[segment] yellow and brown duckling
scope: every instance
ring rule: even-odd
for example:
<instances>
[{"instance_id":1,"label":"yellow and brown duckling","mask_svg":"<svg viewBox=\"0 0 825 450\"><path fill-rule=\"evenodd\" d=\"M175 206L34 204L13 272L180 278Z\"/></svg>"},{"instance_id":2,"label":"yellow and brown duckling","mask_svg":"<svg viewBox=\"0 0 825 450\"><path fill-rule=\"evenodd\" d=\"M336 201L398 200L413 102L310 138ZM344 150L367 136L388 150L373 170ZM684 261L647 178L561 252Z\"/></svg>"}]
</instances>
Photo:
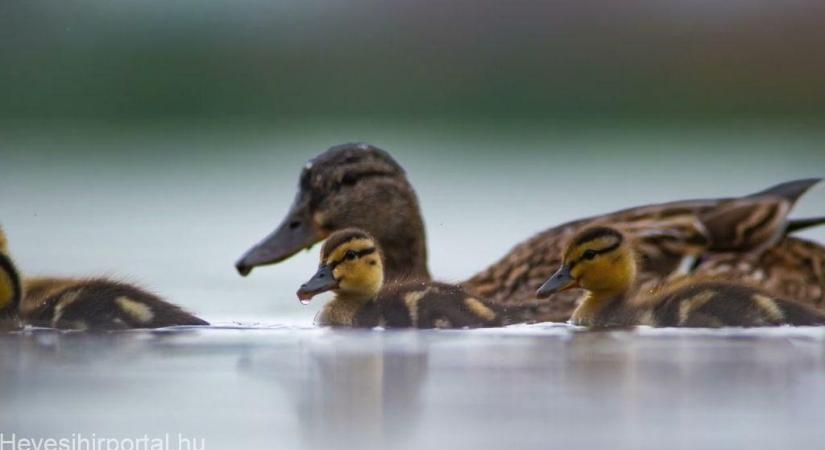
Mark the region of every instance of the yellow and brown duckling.
<instances>
[{"instance_id":1,"label":"yellow and brown duckling","mask_svg":"<svg viewBox=\"0 0 825 450\"><path fill-rule=\"evenodd\" d=\"M0 331L5 331L19 328L18 309L22 296L22 290L21 281L16 267L9 254L6 238L1 228L0 230Z\"/></svg>"},{"instance_id":2,"label":"yellow and brown duckling","mask_svg":"<svg viewBox=\"0 0 825 450\"><path fill-rule=\"evenodd\" d=\"M748 327L782 325L814 325L825 324L825 314L808 305L791 300L774 298L760 289L736 282L690 277L665 285L654 291L639 288L637 281L639 257L630 240L615 228L598 226L583 230L572 238L563 255L561 267L538 289L537 296L544 297L573 288L583 288L587 292L570 319L573 324L594 327L645 325L661 327L718 327L729 326Z\"/></svg>"},{"instance_id":3,"label":"yellow and brown duckling","mask_svg":"<svg viewBox=\"0 0 825 450\"><path fill-rule=\"evenodd\" d=\"M612 224L634 238L641 258L638 276L640 280L658 284L685 267L701 271L712 258L700 258L696 264L684 264L699 255L711 256L722 253L728 256L723 264L713 265L717 272L730 272L730 277L747 277L754 274L763 274L760 284L773 295L786 297L800 291L797 300L817 304L825 303L825 283L821 268L808 262L825 260L825 247L787 236L790 232L825 223L825 218L802 221L787 221L787 215L794 202L819 180L805 179L781 184L757 193L741 197L692 200L636 207L567 223L549 229L519 244L500 260L461 284L468 292L505 307L535 303L534 291L559 267L564 242L582 229L599 224ZM301 173L297 194L291 208L277 229L243 255L235 267L245 276L255 267L279 262L345 228L356 227L374 235L384 252L386 277L390 280L408 277L428 280L426 237L417 197L402 167L385 151L366 144L347 144L333 147L309 161ZM576 293L560 292L530 310L523 309L525 321L566 321L575 307ZM780 245L786 257L757 259L753 256ZM785 288L796 285L799 272L785 267L806 271L802 278L813 284L789 291Z\"/></svg>"},{"instance_id":4,"label":"yellow and brown duckling","mask_svg":"<svg viewBox=\"0 0 825 450\"><path fill-rule=\"evenodd\" d=\"M67 278L29 278L24 281L24 296L20 309L21 318L27 324L35 326L80 330L116 330L146 328L157 328L186 325L209 325L209 323L164 300L152 293L128 283L102 278L77 279Z\"/></svg>"},{"instance_id":5,"label":"yellow and brown duckling","mask_svg":"<svg viewBox=\"0 0 825 450\"><path fill-rule=\"evenodd\" d=\"M383 254L375 238L363 231L353 228L336 232L329 237L322 248L320 265L315 275L297 291L297 295L302 302L307 302L313 297L323 292L333 291L336 297L326 304L317 319L318 324L328 326L408 328L470 328L496 326L501 324L501 314L483 302L466 293L458 286L428 281L393 281L385 284Z\"/></svg>"},{"instance_id":6,"label":"yellow and brown duckling","mask_svg":"<svg viewBox=\"0 0 825 450\"><path fill-rule=\"evenodd\" d=\"M180 325L208 325L208 323L163 300L150 292L130 284L102 278L79 279L65 278L29 278L21 279L17 270L9 256L5 234L0 228L0 328L3 322L14 323L20 320L26 325L81 330L116 330L138 328L156 328Z\"/></svg>"}]
</instances>

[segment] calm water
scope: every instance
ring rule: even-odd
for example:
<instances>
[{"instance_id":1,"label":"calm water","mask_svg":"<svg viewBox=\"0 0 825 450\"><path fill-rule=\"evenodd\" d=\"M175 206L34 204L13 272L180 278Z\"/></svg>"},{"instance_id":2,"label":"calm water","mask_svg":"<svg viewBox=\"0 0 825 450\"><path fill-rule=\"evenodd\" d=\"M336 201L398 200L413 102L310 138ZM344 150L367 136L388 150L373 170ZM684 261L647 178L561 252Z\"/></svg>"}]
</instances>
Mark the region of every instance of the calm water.
<instances>
[{"instance_id":1,"label":"calm water","mask_svg":"<svg viewBox=\"0 0 825 450\"><path fill-rule=\"evenodd\" d=\"M290 203L302 163L333 143L365 140L390 150L405 167L420 196L427 223L432 273L444 280L461 280L497 258L518 241L555 223L637 204L691 197L744 194L787 179L823 175L825 131L799 126L664 127L624 129L614 126L579 128L543 122L503 126L493 123L447 124L432 122L354 123L190 124L180 127L53 124L46 130L16 123L0 127L0 216L21 269L30 274L108 274L139 282L221 326L211 329L91 335L40 330L0 337L0 432L26 437L71 437L72 432L113 438L176 435L206 440L207 448L491 448L586 448L754 448L817 447L825 438L825 335L820 329L700 332L653 331L586 333L550 325L467 332L347 332L313 329L310 324L323 299L302 308L293 293L317 265L317 248L278 266L256 270L245 280L234 272L233 261L274 227ZM798 205L798 216L825 214L825 188L819 188ZM824 241L825 231L816 230L806 235Z\"/></svg>"},{"instance_id":2,"label":"calm water","mask_svg":"<svg viewBox=\"0 0 825 450\"><path fill-rule=\"evenodd\" d=\"M28 437L72 437L72 433L118 439L171 435L204 440L208 449L295 448L472 448L476 449L523 448L706 448L723 449L820 448L825 437L825 335L822 330L777 330L770 332L682 332L654 331L603 333L574 332L564 327L535 326L471 332L344 332L290 328L261 330L215 329L203 331L143 332L96 336L45 331L18 336L0 336L1 391L0 431Z\"/></svg>"}]
</instances>

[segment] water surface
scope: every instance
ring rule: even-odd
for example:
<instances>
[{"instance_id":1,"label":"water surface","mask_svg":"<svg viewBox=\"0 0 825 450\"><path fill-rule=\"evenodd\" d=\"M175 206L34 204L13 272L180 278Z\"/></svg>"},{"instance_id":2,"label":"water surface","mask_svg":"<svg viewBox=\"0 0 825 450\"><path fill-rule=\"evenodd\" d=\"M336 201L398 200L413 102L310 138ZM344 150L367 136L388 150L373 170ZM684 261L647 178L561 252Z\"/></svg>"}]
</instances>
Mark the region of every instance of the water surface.
<instances>
[{"instance_id":1,"label":"water surface","mask_svg":"<svg viewBox=\"0 0 825 450\"><path fill-rule=\"evenodd\" d=\"M210 449L293 448L474 448L663 448L816 448L825 440L825 333L820 329L777 329L757 331L696 331L578 332L563 326L542 325L493 330L437 332L338 331L298 328L222 329L121 333L98 335L46 331L0 336L1 391L0 430L30 437L63 437L78 433L118 438L178 434L204 440Z\"/></svg>"}]
</instances>

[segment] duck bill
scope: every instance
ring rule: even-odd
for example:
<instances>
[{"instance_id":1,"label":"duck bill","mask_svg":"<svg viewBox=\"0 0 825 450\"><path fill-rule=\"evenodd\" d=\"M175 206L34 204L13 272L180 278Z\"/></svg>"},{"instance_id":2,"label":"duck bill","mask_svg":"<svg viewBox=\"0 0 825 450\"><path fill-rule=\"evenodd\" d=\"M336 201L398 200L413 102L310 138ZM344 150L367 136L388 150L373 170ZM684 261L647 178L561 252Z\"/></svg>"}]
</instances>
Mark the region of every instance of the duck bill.
<instances>
[{"instance_id":1,"label":"duck bill","mask_svg":"<svg viewBox=\"0 0 825 450\"><path fill-rule=\"evenodd\" d=\"M254 267L278 263L292 256L301 250L310 247L324 238L321 232L314 225L312 220L308 202L301 202L299 198L277 229L243 254L241 258L237 261L235 267L242 276L248 275Z\"/></svg>"},{"instance_id":2,"label":"duck bill","mask_svg":"<svg viewBox=\"0 0 825 450\"><path fill-rule=\"evenodd\" d=\"M538 298L546 298L553 294L578 287L578 282L572 277L569 266L563 264L538 290L536 294Z\"/></svg>"},{"instance_id":3,"label":"duck bill","mask_svg":"<svg viewBox=\"0 0 825 450\"><path fill-rule=\"evenodd\" d=\"M307 302L316 295L328 291L338 288L338 282L334 279L331 268L326 265L322 265L311 279L302 285L297 292L298 299L303 302Z\"/></svg>"}]
</instances>

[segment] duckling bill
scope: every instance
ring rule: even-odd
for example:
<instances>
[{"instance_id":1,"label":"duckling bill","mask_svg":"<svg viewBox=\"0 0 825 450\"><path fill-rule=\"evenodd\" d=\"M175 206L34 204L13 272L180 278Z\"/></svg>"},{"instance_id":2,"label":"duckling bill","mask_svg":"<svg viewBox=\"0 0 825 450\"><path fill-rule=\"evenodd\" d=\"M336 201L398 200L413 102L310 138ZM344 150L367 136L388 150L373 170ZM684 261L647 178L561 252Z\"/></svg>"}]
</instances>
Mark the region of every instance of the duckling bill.
<instances>
[{"instance_id":1,"label":"duckling bill","mask_svg":"<svg viewBox=\"0 0 825 450\"><path fill-rule=\"evenodd\" d=\"M428 281L384 282L384 267L382 253L375 239L364 231L356 229L347 229L332 234L323 246L319 268L310 280L303 284L297 292L298 299L305 303L320 293L332 291L336 297L325 305L317 320L318 324L330 326L408 328L467 328L496 326L502 323L501 313L456 286Z\"/></svg>"},{"instance_id":2,"label":"duckling bill","mask_svg":"<svg viewBox=\"0 0 825 450\"><path fill-rule=\"evenodd\" d=\"M656 292L639 292L637 284L637 255L630 241L620 232L614 228L598 226L586 229L575 236L565 250L561 267L538 289L537 296L544 297L578 287L586 289L586 295L572 314L571 324L598 327L645 325L664 327L711 327L734 326L747 327L785 325L814 325L825 324L825 314L807 305L791 300L775 298L757 288L737 282L690 277L663 286Z\"/></svg>"}]
</instances>

